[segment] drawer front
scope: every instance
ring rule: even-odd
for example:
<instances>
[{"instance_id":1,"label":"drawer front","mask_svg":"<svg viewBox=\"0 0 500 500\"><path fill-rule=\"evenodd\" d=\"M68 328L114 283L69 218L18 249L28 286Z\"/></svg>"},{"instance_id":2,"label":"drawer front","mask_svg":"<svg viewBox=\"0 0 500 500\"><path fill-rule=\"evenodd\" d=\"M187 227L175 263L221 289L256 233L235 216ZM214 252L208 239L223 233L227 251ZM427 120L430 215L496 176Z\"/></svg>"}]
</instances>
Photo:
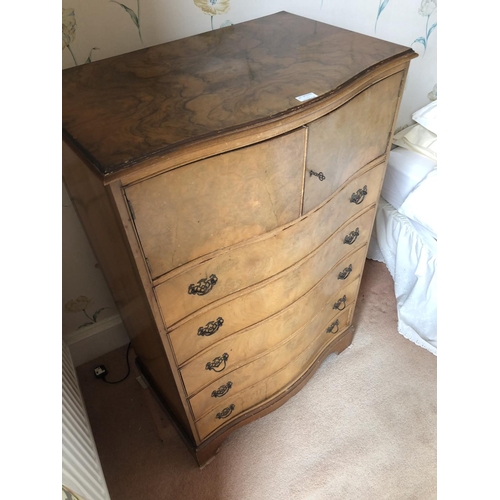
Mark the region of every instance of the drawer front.
<instances>
[{"instance_id":1,"label":"drawer front","mask_svg":"<svg viewBox=\"0 0 500 500\"><path fill-rule=\"evenodd\" d=\"M196 258L264 233L294 220L300 215L305 148L305 128L252 146L195 162L125 188L125 192L132 208L135 226L153 279Z\"/></svg>"},{"instance_id":2,"label":"drawer front","mask_svg":"<svg viewBox=\"0 0 500 500\"><path fill-rule=\"evenodd\" d=\"M285 342L289 332L294 332L311 320L314 315L321 311L321 307L326 303L333 311L342 312L355 302L360 284L359 271L362 267L356 262L358 277L340 289L332 290L337 283L338 269L334 274L330 274L323 284L303 301L297 301L297 307L292 307L287 310L284 318L276 317L276 321L271 320L249 330L242 335L241 342L235 342L235 350L221 348L233 358L240 354L240 359L244 359L245 355L250 359L276 346L281 342ZM248 378L242 383L238 383L231 373L227 373L193 396L190 401L194 417L198 419L214 407L255 382L256 379ZM298 322L294 319L304 311ZM358 256L364 258L364 248ZM287 333L288 322L293 323ZM332 313L329 308L324 311Z\"/></svg>"},{"instance_id":3,"label":"drawer front","mask_svg":"<svg viewBox=\"0 0 500 500\"><path fill-rule=\"evenodd\" d=\"M349 178L362 167L386 153L395 116L403 73L398 73L375 84L355 97L335 111L309 125L304 201L303 212L307 213L330 196Z\"/></svg>"},{"instance_id":4,"label":"drawer front","mask_svg":"<svg viewBox=\"0 0 500 500\"><path fill-rule=\"evenodd\" d=\"M302 297L287 308L257 324L236 334L230 335L206 349L185 364L181 369L181 373L188 395L192 394L208 383L217 379L224 370L230 371L247 362L255 356L260 354L280 343L309 321L323 306L327 299L337 292L346 282L358 277L361 273L367 246L363 246L354 254L340 263L315 287ZM207 363L220 357L227 358L221 367L207 370ZM344 280L339 277L340 273L349 266L352 270ZM272 300L272 295L268 294L268 301Z\"/></svg>"},{"instance_id":5,"label":"drawer front","mask_svg":"<svg viewBox=\"0 0 500 500\"><path fill-rule=\"evenodd\" d=\"M322 207L285 229L268 238L262 239L234 248L229 252L220 254L186 271L171 278L155 287L157 299L166 327L170 328L183 318L221 298L262 281L292 266L305 257L329 238L346 221L378 200L385 164L380 164L362 175L352 180ZM206 317L206 322L213 321L217 318ZM201 293L188 293L198 288ZM367 194L358 196L360 190Z\"/></svg>"},{"instance_id":6,"label":"drawer front","mask_svg":"<svg viewBox=\"0 0 500 500\"><path fill-rule=\"evenodd\" d=\"M343 257L367 243L374 215L374 209L371 209L338 231L311 255L285 271L264 282L249 289L235 298L229 297L220 301L213 307L209 307L190 317L174 329L169 334L177 362L180 366L193 356L228 336L263 320L287 307L313 288ZM359 235L349 244L343 241L353 233Z\"/></svg>"},{"instance_id":7,"label":"drawer front","mask_svg":"<svg viewBox=\"0 0 500 500\"><path fill-rule=\"evenodd\" d=\"M309 368L320 353L329 344L349 326L353 309L349 308L338 316L338 324L333 319L321 325L320 330L305 332L310 339L306 346L302 345L299 349L288 350L284 347L270 355L260 359L265 361L265 366L253 366L253 370L261 370L266 373L265 378L261 378L259 382L239 392L235 392L229 397L211 410L196 422L197 429L202 439L229 422L243 412L274 397L291 385ZM335 324L334 330L330 331L331 321Z\"/></svg>"}]
</instances>

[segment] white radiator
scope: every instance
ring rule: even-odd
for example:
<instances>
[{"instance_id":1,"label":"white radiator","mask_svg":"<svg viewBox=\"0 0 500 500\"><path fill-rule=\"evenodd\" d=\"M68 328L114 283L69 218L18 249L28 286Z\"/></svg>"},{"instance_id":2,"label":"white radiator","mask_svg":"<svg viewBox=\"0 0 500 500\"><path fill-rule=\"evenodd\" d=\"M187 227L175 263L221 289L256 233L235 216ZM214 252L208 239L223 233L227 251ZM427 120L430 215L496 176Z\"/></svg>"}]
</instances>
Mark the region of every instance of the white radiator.
<instances>
[{"instance_id":1,"label":"white radiator","mask_svg":"<svg viewBox=\"0 0 500 500\"><path fill-rule=\"evenodd\" d=\"M68 488L83 500L110 500L109 494L98 455L89 421L79 386L77 377L68 347L63 341L62 352L62 485Z\"/></svg>"}]
</instances>

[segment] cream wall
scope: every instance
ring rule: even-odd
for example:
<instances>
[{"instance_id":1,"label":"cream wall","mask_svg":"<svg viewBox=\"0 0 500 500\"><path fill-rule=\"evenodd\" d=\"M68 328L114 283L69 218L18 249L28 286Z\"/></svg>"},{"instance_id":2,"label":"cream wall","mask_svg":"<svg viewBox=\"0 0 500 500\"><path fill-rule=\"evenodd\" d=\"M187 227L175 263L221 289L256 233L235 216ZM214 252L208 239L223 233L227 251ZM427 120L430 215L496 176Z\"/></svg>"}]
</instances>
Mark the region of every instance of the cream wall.
<instances>
[{"instance_id":1,"label":"cream wall","mask_svg":"<svg viewBox=\"0 0 500 500\"><path fill-rule=\"evenodd\" d=\"M300 0L126 0L121 3L99 0L63 0L63 40L62 69L85 63L89 58L94 61L192 35L221 27L229 23L235 24L284 10L299 15L413 48L421 56L412 61L397 123L398 128L411 123L411 114L429 102L428 95L437 83L437 62L436 31L433 25L437 23L436 0L311 0L307 2ZM66 192L63 186L63 244L62 329L77 364L97 356L128 341L107 286ZM212 16L202 11L212 8L218 13Z\"/></svg>"}]
</instances>

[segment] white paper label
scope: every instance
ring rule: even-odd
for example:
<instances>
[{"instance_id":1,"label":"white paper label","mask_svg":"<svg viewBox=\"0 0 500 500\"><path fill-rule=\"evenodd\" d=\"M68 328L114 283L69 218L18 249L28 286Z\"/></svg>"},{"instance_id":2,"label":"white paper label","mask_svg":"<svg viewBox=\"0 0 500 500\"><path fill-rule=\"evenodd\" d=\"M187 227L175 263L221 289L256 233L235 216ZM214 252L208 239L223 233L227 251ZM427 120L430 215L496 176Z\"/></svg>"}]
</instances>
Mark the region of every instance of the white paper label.
<instances>
[{"instance_id":1,"label":"white paper label","mask_svg":"<svg viewBox=\"0 0 500 500\"><path fill-rule=\"evenodd\" d=\"M318 97L315 93L311 92L297 97L295 98L301 102L302 102Z\"/></svg>"}]
</instances>

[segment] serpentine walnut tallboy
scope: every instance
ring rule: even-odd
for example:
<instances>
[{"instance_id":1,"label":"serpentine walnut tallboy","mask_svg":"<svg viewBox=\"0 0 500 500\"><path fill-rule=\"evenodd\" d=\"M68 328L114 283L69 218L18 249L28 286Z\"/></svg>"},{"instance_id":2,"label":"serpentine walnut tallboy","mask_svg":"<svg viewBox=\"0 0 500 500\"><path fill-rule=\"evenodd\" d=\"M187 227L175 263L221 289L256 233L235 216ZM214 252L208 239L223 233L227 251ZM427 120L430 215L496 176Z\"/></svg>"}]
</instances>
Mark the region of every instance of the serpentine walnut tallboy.
<instances>
[{"instance_id":1,"label":"serpentine walnut tallboy","mask_svg":"<svg viewBox=\"0 0 500 500\"><path fill-rule=\"evenodd\" d=\"M352 319L391 140L410 60L417 56L411 49L282 12L277 14L63 71L63 178L101 266L129 334L141 369L201 465L214 455L224 438L238 427L277 408L304 386L327 354L344 350L353 338Z\"/></svg>"}]
</instances>

